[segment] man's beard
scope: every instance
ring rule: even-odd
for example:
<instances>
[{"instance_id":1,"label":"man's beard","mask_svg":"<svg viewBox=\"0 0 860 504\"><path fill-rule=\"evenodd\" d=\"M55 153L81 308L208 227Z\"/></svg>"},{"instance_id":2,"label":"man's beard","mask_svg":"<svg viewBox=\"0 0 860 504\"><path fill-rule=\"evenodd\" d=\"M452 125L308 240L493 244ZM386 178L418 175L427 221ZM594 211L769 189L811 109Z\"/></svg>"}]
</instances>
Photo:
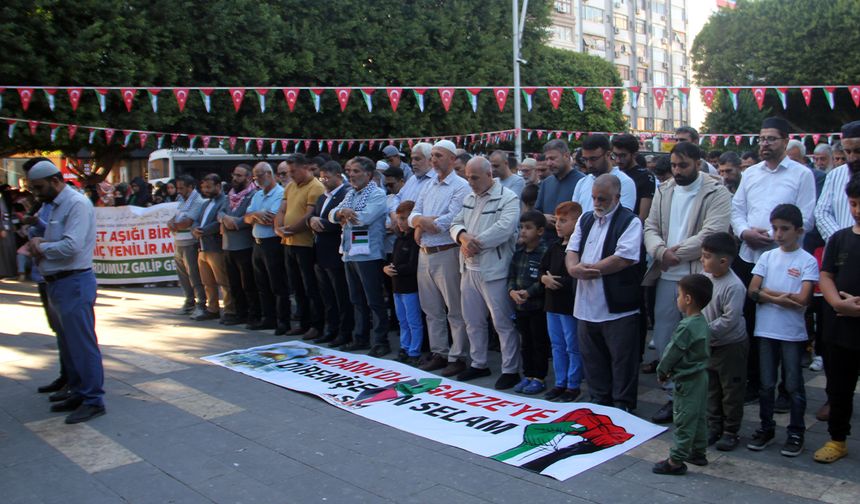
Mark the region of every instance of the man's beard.
<instances>
[{"instance_id":1,"label":"man's beard","mask_svg":"<svg viewBox=\"0 0 860 504\"><path fill-rule=\"evenodd\" d=\"M860 173L860 160L855 160L857 161L848 161L846 164L848 165L849 171L853 174Z\"/></svg>"},{"instance_id":2,"label":"man's beard","mask_svg":"<svg viewBox=\"0 0 860 504\"><path fill-rule=\"evenodd\" d=\"M694 172L694 176L690 177L683 175L672 175L677 185L682 186L687 186L691 184L695 181L698 176L698 172Z\"/></svg>"}]
</instances>

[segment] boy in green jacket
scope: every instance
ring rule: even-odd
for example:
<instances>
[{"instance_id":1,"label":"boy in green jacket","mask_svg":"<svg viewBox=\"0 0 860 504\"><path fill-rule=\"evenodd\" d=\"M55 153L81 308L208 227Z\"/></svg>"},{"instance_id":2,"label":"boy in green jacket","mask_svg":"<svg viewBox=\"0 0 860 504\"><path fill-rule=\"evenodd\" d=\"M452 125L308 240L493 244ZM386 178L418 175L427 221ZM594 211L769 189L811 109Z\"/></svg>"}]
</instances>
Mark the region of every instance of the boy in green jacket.
<instances>
[{"instance_id":1,"label":"boy in green jacket","mask_svg":"<svg viewBox=\"0 0 860 504\"><path fill-rule=\"evenodd\" d=\"M658 380L662 383L671 378L675 384L673 411L675 428L673 438L674 445L668 458L654 465L652 472L659 474L682 475L687 471L686 461L696 465L706 465L707 431L707 412L709 344L710 332L708 323L701 311L711 300L713 288L712 282L701 273L682 277L678 285L677 307L685 316L677 326L657 368Z\"/></svg>"}]
</instances>

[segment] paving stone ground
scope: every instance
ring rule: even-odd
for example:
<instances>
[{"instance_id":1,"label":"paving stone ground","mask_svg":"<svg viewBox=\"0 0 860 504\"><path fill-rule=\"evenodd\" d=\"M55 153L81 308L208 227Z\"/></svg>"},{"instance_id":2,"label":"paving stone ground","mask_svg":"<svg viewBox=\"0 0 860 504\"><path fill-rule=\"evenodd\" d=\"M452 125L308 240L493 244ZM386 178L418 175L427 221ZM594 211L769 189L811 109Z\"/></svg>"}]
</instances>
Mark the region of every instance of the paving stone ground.
<instances>
[{"instance_id":1,"label":"paving stone ground","mask_svg":"<svg viewBox=\"0 0 860 504\"><path fill-rule=\"evenodd\" d=\"M827 439L826 425L814 420L814 413L825 399L823 374L806 371L809 420L805 452L798 458L782 457L776 445L758 454L742 448L727 454L709 450L710 465L676 478L651 474L652 462L665 457L672 440L670 431L619 457L562 482L406 433L337 409L313 397L291 391L200 361L199 357L234 349L283 341L285 337L221 326L214 322L195 323L174 313L182 302L175 288L103 288L98 292L97 329L104 357L107 415L82 425L65 426L61 414L49 413L46 396L35 393L36 386L50 382L57 373L55 340L48 329L34 284L0 280L0 466L0 502L5 504L54 503L323 503L403 502L510 503L537 502L604 503L745 502L790 504L803 502L860 503L860 440L849 439L850 456L834 465L815 464L811 453ZM641 375L639 415L648 419L665 400L652 375ZM747 439L757 425L757 406L747 406L742 434ZM475 382L491 388L495 376ZM777 415L778 424L785 426L788 415ZM491 367L498 370L497 353Z\"/></svg>"}]
</instances>

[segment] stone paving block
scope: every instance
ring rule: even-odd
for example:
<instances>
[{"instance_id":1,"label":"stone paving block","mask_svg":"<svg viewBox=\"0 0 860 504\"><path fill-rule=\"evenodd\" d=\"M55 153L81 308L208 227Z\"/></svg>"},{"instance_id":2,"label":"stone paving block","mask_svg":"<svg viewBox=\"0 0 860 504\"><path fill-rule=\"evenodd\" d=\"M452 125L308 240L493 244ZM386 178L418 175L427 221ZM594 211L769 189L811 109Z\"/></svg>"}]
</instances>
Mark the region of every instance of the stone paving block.
<instances>
[{"instance_id":1,"label":"stone paving block","mask_svg":"<svg viewBox=\"0 0 860 504\"><path fill-rule=\"evenodd\" d=\"M46 504L67 504L71 503L116 504L124 502L117 494L93 478L72 462L58 455L55 461L41 461L18 465L0 470L0 495L5 503L6 496L16 496L16 498L31 496Z\"/></svg>"},{"instance_id":2,"label":"stone paving block","mask_svg":"<svg viewBox=\"0 0 860 504\"><path fill-rule=\"evenodd\" d=\"M587 471L557 484L559 489L574 496L593 502L610 504L637 503L643 496L652 494L655 490L644 485L627 481L592 471ZM546 477L535 474L527 477L532 480Z\"/></svg>"},{"instance_id":3,"label":"stone paving block","mask_svg":"<svg viewBox=\"0 0 860 504\"><path fill-rule=\"evenodd\" d=\"M254 443L241 448L218 453L214 457L226 465L267 485L274 485L291 479L297 474L307 470L308 466L293 459L283 454Z\"/></svg>"},{"instance_id":4,"label":"stone paving block","mask_svg":"<svg viewBox=\"0 0 860 504\"><path fill-rule=\"evenodd\" d=\"M167 443L180 442L189 446L202 453L210 455L237 450L248 446L253 442L239 435L233 433L221 427L208 422L203 422L175 429L163 435L162 440Z\"/></svg>"},{"instance_id":5,"label":"stone paving block","mask_svg":"<svg viewBox=\"0 0 860 504\"><path fill-rule=\"evenodd\" d=\"M424 504L428 502L451 502L459 504L474 504L487 503L488 501L480 498L443 485L436 485L428 489L415 494L403 500L402 503L415 504Z\"/></svg>"},{"instance_id":6,"label":"stone paving block","mask_svg":"<svg viewBox=\"0 0 860 504\"><path fill-rule=\"evenodd\" d=\"M98 431L92 425L97 424L98 420L94 420L92 424L84 423L73 425L66 425L63 418L59 417L25 424L28 428L76 464L89 473L94 473L137 462L141 460L137 455Z\"/></svg>"},{"instance_id":7,"label":"stone paving block","mask_svg":"<svg viewBox=\"0 0 860 504\"><path fill-rule=\"evenodd\" d=\"M397 502L379 495L368 492L352 484L315 469L309 468L304 472L296 475L288 482L270 487L276 492L277 497L269 502L323 503L327 504L380 503L386 503Z\"/></svg>"},{"instance_id":8,"label":"stone paving block","mask_svg":"<svg viewBox=\"0 0 860 504\"><path fill-rule=\"evenodd\" d=\"M166 504L170 503L193 504L211 503L209 499L149 464L145 462L121 467L99 473L94 477L127 501L137 504Z\"/></svg>"},{"instance_id":9,"label":"stone paving block","mask_svg":"<svg viewBox=\"0 0 860 504\"><path fill-rule=\"evenodd\" d=\"M235 471L216 458L206 454L184 443L163 443L158 435L144 435L130 435L124 438L124 445L147 462L185 484L191 485Z\"/></svg>"}]
</instances>

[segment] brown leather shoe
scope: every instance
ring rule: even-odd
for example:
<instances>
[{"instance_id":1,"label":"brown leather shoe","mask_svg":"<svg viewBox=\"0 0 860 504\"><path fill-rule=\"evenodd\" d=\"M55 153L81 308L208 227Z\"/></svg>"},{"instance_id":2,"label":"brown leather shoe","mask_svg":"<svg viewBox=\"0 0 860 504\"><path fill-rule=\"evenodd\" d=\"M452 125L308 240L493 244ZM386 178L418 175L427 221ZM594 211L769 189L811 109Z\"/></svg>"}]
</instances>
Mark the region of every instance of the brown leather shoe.
<instances>
[{"instance_id":1,"label":"brown leather shoe","mask_svg":"<svg viewBox=\"0 0 860 504\"><path fill-rule=\"evenodd\" d=\"M434 353L433 355L422 364L418 368L424 371L434 371L440 369L446 368L448 364L446 359L442 356Z\"/></svg>"},{"instance_id":2,"label":"brown leather shoe","mask_svg":"<svg viewBox=\"0 0 860 504\"><path fill-rule=\"evenodd\" d=\"M302 339L303 340L314 340L318 338L319 337L319 333L317 329L315 328L310 328L303 334Z\"/></svg>"},{"instance_id":3,"label":"brown leather shoe","mask_svg":"<svg viewBox=\"0 0 860 504\"><path fill-rule=\"evenodd\" d=\"M830 412L830 406L829 401L822 405L822 406L816 413L816 419L820 421L825 422L829 420Z\"/></svg>"},{"instance_id":4,"label":"brown leather shoe","mask_svg":"<svg viewBox=\"0 0 860 504\"><path fill-rule=\"evenodd\" d=\"M466 363L460 359L448 363L447 367L442 370L441 375L444 377L451 377L459 374L463 372L467 369Z\"/></svg>"}]
</instances>

